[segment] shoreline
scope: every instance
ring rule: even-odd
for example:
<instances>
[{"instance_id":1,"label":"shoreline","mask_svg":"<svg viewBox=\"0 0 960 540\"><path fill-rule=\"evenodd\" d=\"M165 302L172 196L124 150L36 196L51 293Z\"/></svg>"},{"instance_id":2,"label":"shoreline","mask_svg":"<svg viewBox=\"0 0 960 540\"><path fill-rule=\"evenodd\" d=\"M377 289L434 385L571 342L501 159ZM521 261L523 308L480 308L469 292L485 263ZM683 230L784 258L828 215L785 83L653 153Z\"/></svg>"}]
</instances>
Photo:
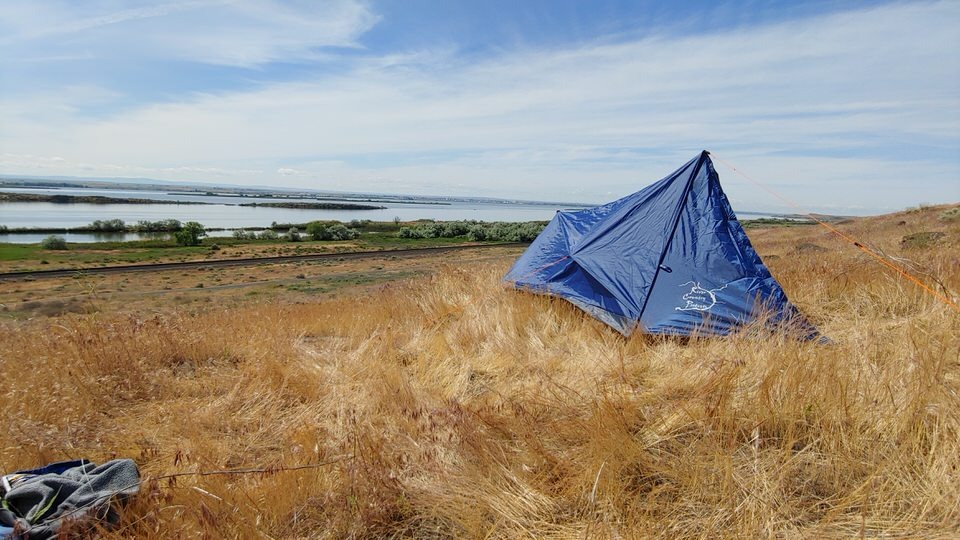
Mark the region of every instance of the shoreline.
<instances>
[{"instance_id":1,"label":"shoreline","mask_svg":"<svg viewBox=\"0 0 960 540\"><path fill-rule=\"evenodd\" d=\"M29 227L7 228L0 227L0 235L57 234L88 234L108 236L113 235L138 234L149 235L167 235L174 234L174 230L165 231L159 230L150 231L138 229L135 225L131 225L122 230L107 231L90 226L70 227ZM743 219L739 220L745 228L787 226L799 226L816 224L811 219L804 220L793 218L760 218L756 219ZM283 231L293 228L297 228L304 232L309 223L276 223L265 226L213 227L205 227L205 231L212 232L235 231L251 231L256 232L268 230ZM398 225L393 222L378 222L371 221L364 224L364 227L380 230L394 230ZM462 220L440 221L426 220L402 221L403 225L422 223L435 223L439 224L456 223ZM338 223L350 226L350 222L332 221ZM485 223L483 220L475 223Z\"/></svg>"}]
</instances>

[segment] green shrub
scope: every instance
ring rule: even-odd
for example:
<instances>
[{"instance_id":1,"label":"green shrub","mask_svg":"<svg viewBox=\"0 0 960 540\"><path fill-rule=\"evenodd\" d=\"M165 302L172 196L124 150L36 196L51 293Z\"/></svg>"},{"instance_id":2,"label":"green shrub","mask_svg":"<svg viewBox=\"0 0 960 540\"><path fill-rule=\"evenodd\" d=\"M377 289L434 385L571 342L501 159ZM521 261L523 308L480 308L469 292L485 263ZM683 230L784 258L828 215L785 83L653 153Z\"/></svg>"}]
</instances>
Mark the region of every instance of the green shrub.
<instances>
[{"instance_id":1,"label":"green shrub","mask_svg":"<svg viewBox=\"0 0 960 540\"><path fill-rule=\"evenodd\" d=\"M234 239L241 240L256 240L257 236L256 232L252 231L247 231L242 229L234 230L232 235Z\"/></svg>"},{"instance_id":2,"label":"green shrub","mask_svg":"<svg viewBox=\"0 0 960 540\"><path fill-rule=\"evenodd\" d=\"M470 229L470 224L463 221L458 221L454 222L451 222L444 224L441 232L442 237L451 238L466 235Z\"/></svg>"},{"instance_id":3,"label":"green shrub","mask_svg":"<svg viewBox=\"0 0 960 540\"><path fill-rule=\"evenodd\" d=\"M197 222L192 221L184 224L181 230L175 232L174 235L177 244L184 246L195 246L201 244L201 238L207 235L203 226L203 225Z\"/></svg>"},{"instance_id":4,"label":"green shrub","mask_svg":"<svg viewBox=\"0 0 960 540\"><path fill-rule=\"evenodd\" d=\"M279 239L278 233L272 229L267 229L262 231L257 235L258 239L263 240L267 240L274 241Z\"/></svg>"},{"instance_id":5,"label":"green shrub","mask_svg":"<svg viewBox=\"0 0 960 540\"><path fill-rule=\"evenodd\" d=\"M359 235L359 231L347 227L341 223L337 223L327 227L327 233L330 237L331 240L349 240L357 238Z\"/></svg>"},{"instance_id":6,"label":"green shrub","mask_svg":"<svg viewBox=\"0 0 960 540\"><path fill-rule=\"evenodd\" d=\"M325 222L315 221L307 224L306 230L307 234L311 236L313 240L327 240L326 236L327 234L327 225Z\"/></svg>"},{"instance_id":7,"label":"green shrub","mask_svg":"<svg viewBox=\"0 0 960 540\"><path fill-rule=\"evenodd\" d=\"M321 241L328 240L338 241L355 239L360 235L359 231L347 227L343 224L339 222L326 222L316 221L308 224L305 231L315 240ZM353 220L362 226L364 223Z\"/></svg>"},{"instance_id":8,"label":"green shrub","mask_svg":"<svg viewBox=\"0 0 960 540\"><path fill-rule=\"evenodd\" d=\"M900 246L906 249L914 249L927 248L935 244L945 237L945 233L938 231L924 231L904 236L901 241Z\"/></svg>"},{"instance_id":9,"label":"green shrub","mask_svg":"<svg viewBox=\"0 0 960 540\"><path fill-rule=\"evenodd\" d=\"M138 232L175 232L180 230L184 227L179 220L173 219L166 219L153 222L146 220L140 220L133 228Z\"/></svg>"},{"instance_id":10,"label":"green shrub","mask_svg":"<svg viewBox=\"0 0 960 540\"><path fill-rule=\"evenodd\" d=\"M953 221L960 220L960 206L946 210L939 215L939 220L948 222Z\"/></svg>"},{"instance_id":11,"label":"green shrub","mask_svg":"<svg viewBox=\"0 0 960 540\"><path fill-rule=\"evenodd\" d=\"M291 227L288 232L284 237L287 241L294 242L299 242L302 240L301 236L297 227Z\"/></svg>"},{"instance_id":12,"label":"green shrub","mask_svg":"<svg viewBox=\"0 0 960 540\"><path fill-rule=\"evenodd\" d=\"M401 227L398 233L398 237L406 239L422 238L426 238L424 231L418 227L414 228L408 227Z\"/></svg>"},{"instance_id":13,"label":"green shrub","mask_svg":"<svg viewBox=\"0 0 960 540\"><path fill-rule=\"evenodd\" d=\"M67 250L68 248L67 244L64 238L56 235L51 235L42 240L40 244L40 248L47 250Z\"/></svg>"},{"instance_id":14,"label":"green shrub","mask_svg":"<svg viewBox=\"0 0 960 540\"><path fill-rule=\"evenodd\" d=\"M520 241L529 242L533 241L541 233L545 227L547 223L533 222L526 222L518 225L518 233Z\"/></svg>"},{"instance_id":15,"label":"green shrub","mask_svg":"<svg viewBox=\"0 0 960 540\"><path fill-rule=\"evenodd\" d=\"M477 224L470 227L466 235L469 241L483 241L487 239L486 229L483 225Z\"/></svg>"},{"instance_id":16,"label":"green shrub","mask_svg":"<svg viewBox=\"0 0 960 540\"><path fill-rule=\"evenodd\" d=\"M108 220L95 220L89 227L89 228L99 232L122 232L126 230L126 226L124 221L120 219L112 219Z\"/></svg>"},{"instance_id":17,"label":"green shrub","mask_svg":"<svg viewBox=\"0 0 960 540\"><path fill-rule=\"evenodd\" d=\"M532 241L545 228L546 222L527 222L523 223L501 222L486 223L473 221L459 221L440 223L428 221L419 223L412 227L401 227L398 233L399 238L446 238L465 237L471 241L508 241L512 242L525 241Z\"/></svg>"}]
</instances>

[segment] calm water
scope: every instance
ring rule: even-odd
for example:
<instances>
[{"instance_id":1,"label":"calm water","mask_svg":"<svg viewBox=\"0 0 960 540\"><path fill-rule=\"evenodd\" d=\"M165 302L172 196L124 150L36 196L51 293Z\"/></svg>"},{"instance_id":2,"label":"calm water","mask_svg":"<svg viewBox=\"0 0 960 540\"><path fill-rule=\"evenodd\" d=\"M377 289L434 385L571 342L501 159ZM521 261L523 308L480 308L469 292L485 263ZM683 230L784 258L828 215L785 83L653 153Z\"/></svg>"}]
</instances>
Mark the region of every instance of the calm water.
<instances>
[{"instance_id":1,"label":"calm water","mask_svg":"<svg viewBox=\"0 0 960 540\"><path fill-rule=\"evenodd\" d=\"M95 220L121 219L130 225L140 220L156 221L166 219L176 219L182 222L197 221L209 228L267 227L273 223L304 223L315 220L336 220L344 222L355 220L392 221L396 216L405 221L431 219L439 221L466 220L519 222L551 219L557 210L565 207L547 204L511 204L492 202L453 202L447 205L394 202L374 202L369 204L387 208L374 210L306 210L300 209L238 206L239 203L281 201L318 202L314 199L278 199L220 196L208 196L150 191L91 189L54 189L2 188L8 192L74 195L96 195L133 198L214 203L204 205L152 204L69 204L20 202L0 203L0 224L12 228L68 228L84 226ZM101 234L83 233L61 234L70 242L116 241L142 239L143 235L132 233ZM48 234L0 234L0 242L36 243ZM743 211L743 218L752 219L770 216ZM231 231L213 231L210 236L230 236Z\"/></svg>"},{"instance_id":2,"label":"calm water","mask_svg":"<svg viewBox=\"0 0 960 540\"><path fill-rule=\"evenodd\" d=\"M344 222L363 219L378 221L392 221L396 216L405 222L419 219L501 221L518 222L551 219L559 207L555 205L533 204L509 204L490 202L455 202L443 205L396 202L374 202L369 204L387 208L374 210L308 210L300 209L238 206L238 203L279 201L319 202L314 199L283 199L175 194L159 192L86 189L4 189L9 192L74 195L101 195L105 196L214 203L204 205L152 204L69 204L21 202L0 203L0 224L12 228L68 228L84 226L95 220L121 219L130 225L140 220L156 221L166 219L176 219L182 222L197 221L209 228L267 227L273 223L303 223L315 220L336 220ZM69 242L90 242L108 240L133 240L143 238L137 234L111 234L72 233L63 235ZM38 242L48 234L0 234L0 242L25 243ZM214 235L231 235L230 231L210 233Z\"/></svg>"},{"instance_id":3,"label":"calm water","mask_svg":"<svg viewBox=\"0 0 960 540\"><path fill-rule=\"evenodd\" d=\"M551 219L557 208L547 206L456 203L448 206L386 203L387 208L380 210L310 210L283 208L230 206L226 205L124 204L100 205L96 204L16 203L2 203L0 207L0 224L10 227L30 227L67 228L88 225L94 220L121 219L131 224L139 220L177 219L183 222L195 220L210 228L266 227L273 222L286 223L303 223L315 220L336 220L347 222L356 219L368 219L376 221L390 221L397 217L404 221L428 218L438 220L524 221Z\"/></svg>"},{"instance_id":4,"label":"calm water","mask_svg":"<svg viewBox=\"0 0 960 540\"><path fill-rule=\"evenodd\" d=\"M290 201L305 202L318 202L317 198L273 197L261 197L221 195L206 195L187 192L113 189L79 188L24 188L0 187L0 191L4 192L52 195L101 196L119 198L131 198L169 201L198 202L212 204L239 205L244 203ZM414 203L423 202L416 197L384 196L371 195L369 196L351 196L340 199L332 196L324 197L321 201L344 201L364 204L367 199L377 201L388 199L395 199L399 201L407 199ZM378 202L366 203L376 206L387 206Z\"/></svg>"}]
</instances>

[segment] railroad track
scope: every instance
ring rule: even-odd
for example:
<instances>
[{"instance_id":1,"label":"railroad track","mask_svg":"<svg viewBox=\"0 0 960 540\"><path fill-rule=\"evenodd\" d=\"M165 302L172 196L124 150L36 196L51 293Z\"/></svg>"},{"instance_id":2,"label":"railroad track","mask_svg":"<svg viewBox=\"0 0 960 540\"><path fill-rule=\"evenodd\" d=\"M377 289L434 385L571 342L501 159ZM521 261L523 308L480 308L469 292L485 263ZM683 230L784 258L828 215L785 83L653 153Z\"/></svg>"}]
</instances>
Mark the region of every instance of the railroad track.
<instances>
[{"instance_id":1,"label":"railroad track","mask_svg":"<svg viewBox=\"0 0 960 540\"><path fill-rule=\"evenodd\" d=\"M0 273L0 281L24 279L44 279L85 275L96 275L132 272L148 272L178 270L194 268L248 266L268 264L280 264L305 261L332 259L355 260L382 257L413 257L433 255L441 253L493 248L494 247L525 247L527 243L507 243L449 246L426 248L395 249L376 251L362 251L246 258L205 260L143 264L121 265L98 267L23 271Z\"/></svg>"}]
</instances>

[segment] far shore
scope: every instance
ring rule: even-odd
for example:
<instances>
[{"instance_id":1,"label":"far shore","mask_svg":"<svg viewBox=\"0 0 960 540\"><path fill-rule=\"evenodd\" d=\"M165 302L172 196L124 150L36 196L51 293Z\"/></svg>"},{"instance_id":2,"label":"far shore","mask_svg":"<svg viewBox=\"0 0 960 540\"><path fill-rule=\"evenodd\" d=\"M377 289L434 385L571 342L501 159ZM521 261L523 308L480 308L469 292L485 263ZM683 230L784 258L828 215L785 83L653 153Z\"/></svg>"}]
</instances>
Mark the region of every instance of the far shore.
<instances>
[{"instance_id":1,"label":"far shore","mask_svg":"<svg viewBox=\"0 0 960 540\"><path fill-rule=\"evenodd\" d=\"M262 202L258 203L247 203L241 204L238 206L251 207L261 207L282 208L312 210L376 210L385 209L388 207L352 203L310 202Z\"/></svg>"},{"instance_id":2,"label":"far shore","mask_svg":"<svg viewBox=\"0 0 960 540\"><path fill-rule=\"evenodd\" d=\"M146 204L202 205L211 203L200 202L176 201L134 198L124 198L86 195L80 196L76 195L42 194L0 192L0 203L9 202L43 202L59 204Z\"/></svg>"},{"instance_id":3,"label":"far shore","mask_svg":"<svg viewBox=\"0 0 960 540\"><path fill-rule=\"evenodd\" d=\"M155 204L170 205L204 205L219 204L197 201L187 201L113 197L86 195L41 194L0 192L0 203L11 202L70 204L96 204L100 205L123 204L151 205ZM256 202L240 204L238 206L285 208L317 210L379 210L387 207L353 203L329 202Z\"/></svg>"}]
</instances>

